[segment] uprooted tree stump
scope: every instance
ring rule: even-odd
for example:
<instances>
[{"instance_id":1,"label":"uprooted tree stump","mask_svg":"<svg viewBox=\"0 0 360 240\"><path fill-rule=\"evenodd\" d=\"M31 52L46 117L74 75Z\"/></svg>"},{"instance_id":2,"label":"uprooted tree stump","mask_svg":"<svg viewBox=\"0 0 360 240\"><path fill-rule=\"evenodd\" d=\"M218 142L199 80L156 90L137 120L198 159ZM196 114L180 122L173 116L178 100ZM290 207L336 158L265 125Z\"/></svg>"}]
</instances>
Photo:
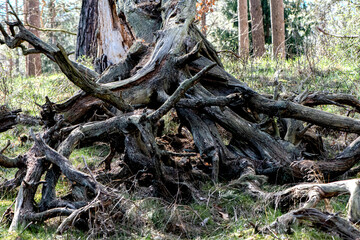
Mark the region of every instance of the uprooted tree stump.
<instances>
[{"instance_id":1,"label":"uprooted tree stump","mask_svg":"<svg viewBox=\"0 0 360 240\"><path fill-rule=\"evenodd\" d=\"M116 11L115 4L110 5L126 28L122 33L129 36L122 36L127 46L126 52L117 64L112 65L99 74L74 61L69 60L67 52L59 45L53 46L44 42L26 29L14 11L14 21L6 23L11 31L9 35L1 24L0 29L3 36L0 42L13 49L20 47L24 54L42 53L57 64L70 81L82 89L64 103L58 104L47 98L42 114L44 130L36 135L32 133L35 143L28 152L15 158L9 158L1 154L0 163L3 167L18 168L19 172L11 187L20 186L15 205L15 211L10 230L15 230L31 222L40 222L56 216L69 216L57 231L62 232L67 224L71 224L85 212L101 203L115 204L121 210L120 204L111 201L118 192L99 183L102 178L91 173L87 174L73 168L68 159L74 147L99 142L109 143L111 151L104 161L107 170L111 170L111 162L116 153L124 153L123 162L131 173L146 173L149 180L143 183L154 186L156 196L168 197L177 194L187 201L198 198L197 182L210 177L213 181L237 179L250 171L254 174L268 176L271 182L294 182L312 179L314 172L322 173L325 179L334 179L352 168L360 158L360 139L356 140L335 158L322 160L306 159L301 143L319 142L317 138L307 132L312 125L353 133L360 133L360 121L347 117L332 114L309 107L322 104L347 105L358 111L360 105L356 98L346 95L311 95L305 92L301 95L283 100L275 100L254 91L225 71L215 50L194 24L196 0L167 0L151 3L151 16L146 8L135 12L132 8L144 8L144 4L137 5L131 1L120 1L120 6ZM189 159L195 154L178 149L176 153L159 144L157 138L161 127L160 119L174 108L182 126L191 132L198 155L203 163L201 171L195 169ZM301 185L285 193L276 195L279 202L296 199L292 191L305 192L311 201L328 196L326 189L334 187L339 190L328 190L331 197L340 191L349 191L355 196L348 184L331 183L320 185ZM64 200L56 196L55 187L62 173L73 183L71 196ZM349 215L352 221L358 221L358 202L353 200ZM232 135L230 143L226 146L219 130L219 126ZM34 198L38 185L43 185L40 204L35 204ZM145 32L140 19L149 19ZM318 156L320 149L314 145L312 155ZM33 48L27 49L23 42L29 43ZM45 174L45 181L40 180Z\"/></svg>"}]
</instances>

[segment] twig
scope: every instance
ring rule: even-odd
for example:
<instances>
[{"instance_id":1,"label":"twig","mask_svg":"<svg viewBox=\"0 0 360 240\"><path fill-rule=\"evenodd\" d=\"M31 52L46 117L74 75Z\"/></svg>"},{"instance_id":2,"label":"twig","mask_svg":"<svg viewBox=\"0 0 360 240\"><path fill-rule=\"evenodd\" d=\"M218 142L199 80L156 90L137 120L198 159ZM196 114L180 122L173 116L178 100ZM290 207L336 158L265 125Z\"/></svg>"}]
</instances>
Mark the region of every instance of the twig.
<instances>
[{"instance_id":1,"label":"twig","mask_svg":"<svg viewBox=\"0 0 360 240\"><path fill-rule=\"evenodd\" d=\"M197 55L198 51L199 52L202 45L202 41L199 41L190 52L182 56L177 58L176 61L176 65L181 66L188 62L191 62L191 60L195 59Z\"/></svg>"},{"instance_id":2,"label":"twig","mask_svg":"<svg viewBox=\"0 0 360 240\"><path fill-rule=\"evenodd\" d=\"M9 147L11 142L9 141L11 140L8 140L6 145L1 151L0 149L0 154L3 154L5 150Z\"/></svg>"},{"instance_id":3,"label":"twig","mask_svg":"<svg viewBox=\"0 0 360 240\"><path fill-rule=\"evenodd\" d=\"M269 231L272 235L273 233L274 238L279 239L280 239L276 234L274 231L269 228L266 229Z\"/></svg>"},{"instance_id":4,"label":"twig","mask_svg":"<svg viewBox=\"0 0 360 240\"><path fill-rule=\"evenodd\" d=\"M0 223L2 223L3 219L5 216L15 203L16 202L16 198L12 203L4 212L0 220Z\"/></svg>"},{"instance_id":5,"label":"twig","mask_svg":"<svg viewBox=\"0 0 360 240\"><path fill-rule=\"evenodd\" d=\"M339 38L360 38L360 35L339 35L330 33L319 27L317 27L317 30L321 32L326 35Z\"/></svg>"},{"instance_id":6,"label":"twig","mask_svg":"<svg viewBox=\"0 0 360 240\"><path fill-rule=\"evenodd\" d=\"M167 155L171 155L181 157L197 156L197 153L178 153L170 151L162 151L163 154Z\"/></svg>"},{"instance_id":7,"label":"twig","mask_svg":"<svg viewBox=\"0 0 360 240\"><path fill-rule=\"evenodd\" d=\"M82 155L82 158L85 165L85 167L88 171L95 183L97 184L96 178L95 177L90 169L87 164L85 157Z\"/></svg>"},{"instance_id":8,"label":"twig","mask_svg":"<svg viewBox=\"0 0 360 240\"><path fill-rule=\"evenodd\" d=\"M27 224L25 228L21 231L19 235L21 235L23 232L24 234L24 232L27 228L33 224L33 222L29 222L31 223Z\"/></svg>"},{"instance_id":9,"label":"twig","mask_svg":"<svg viewBox=\"0 0 360 240\"><path fill-rule=\"evenodd\" d=\"M100 195L101 191L98 191L98 193L96 197L87 205L77 210L76 210L63 221L59 226L56 231L57 234L61 233L65 230L66 226L70 224L74 224L75 219L83 212L88 210L96 206L101 203L98 199Z\"/></svg>"},{"instance_id":10,"label":"twig","mask_svg":"<svg viewBox=\"0 0 360 240\"><path fill-rule=\"evenodd\" d=\"M26 20L25 26L38 30L44 32L59 32L68 34L73 35L75 35L76 37L77 34L73 32L62 29L46 28L42 28L29 24Z\"/></svg>"},{"instance_id":11,"label":"twig","mask_svg":"<svg viewBox=\"0 0 360 240\"><path fill-rule=\"evenodd\" d=\"M308 124L305 128L298 133L298 137L301 138L303 137L306 132L307 132L309 128L313 126L315 124Z\"/></svg>"}]
</instances>

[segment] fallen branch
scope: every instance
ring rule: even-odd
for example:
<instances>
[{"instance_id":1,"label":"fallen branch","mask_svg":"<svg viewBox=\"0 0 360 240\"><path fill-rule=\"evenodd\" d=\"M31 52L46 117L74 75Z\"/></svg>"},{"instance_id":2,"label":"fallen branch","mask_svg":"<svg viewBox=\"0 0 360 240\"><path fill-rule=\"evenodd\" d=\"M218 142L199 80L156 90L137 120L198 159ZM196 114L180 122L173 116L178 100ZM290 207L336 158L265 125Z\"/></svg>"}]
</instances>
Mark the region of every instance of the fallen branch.
<instances>
[{"instance_id":1,"label":"fallen branch","mask_svg":"<svg viewBox=\"0 0 360 240\"><path fill-rule=\"evenodd\" d=\"M360 121L352 118L341 116L308 107L289 101L275 101L264 97L258 94L254 94L249 98L250 106L253 110L258 112L267 114L270 116L276 116L284 118L292 118L315 124L321 126L347 132L360 133Z\"/></svg>"},{"instance_id":2,"label":"fallen branch","mask_svg":"<svg viewBox=\"0 0 360 240\"><path fill-rule=\"evenodd\" d=\"M198 108L200 108L210 106L226 106L231 104L232 103L238 105L240 104L236 101L242 102L241 95L242 94L234 93L236 94L231 94L227 96L221 96L212 98L194 99L181 99L176 105L176 107Z\"/></svg>"},{"instance_id":3,"label":"fallen branch","mask_svg":"<svg viewBox=\"0 0 360 240\"><path fill-rule=\"evenodd\" d=\"M27 22L26 21L25 26L44 32L58 32L65 33L67 34L76 36L78 34L64 29L48 28L42 28L32 25Z\"/></svg>"},{"instance_id":4,"label":"fallen branch","mask_svg":"<svg viewBox=\"0 0 360 240\"><path fill-rule=\"evenodd\" d=\"M332 94L316 93L312 93L314 94L309 94L306 98L302 100L301 104L312 107L312 106L323 105L336 105L341 107L345 107L342 105L347 105L352 107L356 109L357 112L360 112L360 102L355 96L347 94Z\"/></svg>"},{"instance_id":5,"label":"fallen branch","mask_svg":"<svg viewBox=\"0 0 360 240\"><path fill-rule=\"evenodd\" d=\"M306 222L310 222L313 227L330 233L334 233L338 234L342 238L348 240L360 239L360 231L356 228L348 221L340 217L336 214L326 213L328 212L322 212L316 209L310 208L306 209L302 208L297 210L292 211L279 217L271 224L267 227L263 229L264 233L274 228L278 233L289 233L292 225L300 220Z\"/></svg>"},{"instance_id":6,"label":"fallen branch","mask_svg":"<svg viewBox=\"0 0 360 240\"><path fill-rule=\"evenodd\" d=\"M217 53L229 53L236 57L236 58L240 59L241 57L241 56L232 51L228 50L220 50L222 51L217 51Z\"/></svg>"}]
</instances>

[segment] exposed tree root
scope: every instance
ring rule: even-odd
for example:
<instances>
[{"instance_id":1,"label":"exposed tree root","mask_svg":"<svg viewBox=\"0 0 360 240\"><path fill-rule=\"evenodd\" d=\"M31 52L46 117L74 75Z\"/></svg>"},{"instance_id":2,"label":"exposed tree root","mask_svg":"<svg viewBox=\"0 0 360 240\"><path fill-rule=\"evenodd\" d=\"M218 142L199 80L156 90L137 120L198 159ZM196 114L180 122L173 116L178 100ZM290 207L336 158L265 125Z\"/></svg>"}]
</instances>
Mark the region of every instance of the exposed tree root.
<instances>
[{"instance_id":1,"label":"exposed tree root","mask_svg":"<svg viewBox=\"0 0 360 240\"><path fill-rule=\"evenodd\" d=\"M264 229L265 232L270 231L267 229L274 229L278 232L283 233L291 233L291 226L297 222L309 222L312 227L317 228L326 232L340 236L343 239L353 240L354 239L360 239L360 231L349 222L346 220L334 214L319 211L319 210L311 208L301 208L303 209L294 210L280 217L268 227Z\"/></svg>"},{"instance_id":2,"label":"exposed tree root","mask_svg":"<svg viewBox=\"0 0 360 240\"><path fill-rule=\"evenodd\" d=\"M345 239L356 239L360 238L360 231L351 224L358 223L360 219L359 210L359 189L360 179L347 180L322 184L315 184L311 183L305 184L300 184L282 191L274 193L269 193L265 192L258 187L259 183L256 178L252 178L250 171L250 175L244 176L240 179L232 183L236 185L240 183L245 184L247 191L253 196L266 202L271 204L285 212L290 211L279 217L272 223L268 226L264 227L262 231L267 232L272 229L279 233L291 233L291 225L300 220L304 220L311 223L311 226L315 227L330 233L335 233ZM349 221L342 218L336 214L327 213L314 209L321 200L327 199L348 193L350 196L348 204L348 217ZM296 207L300 204L300 208ZM297 210L290 210L293 208Z\"/></svg>"}]
</instances>

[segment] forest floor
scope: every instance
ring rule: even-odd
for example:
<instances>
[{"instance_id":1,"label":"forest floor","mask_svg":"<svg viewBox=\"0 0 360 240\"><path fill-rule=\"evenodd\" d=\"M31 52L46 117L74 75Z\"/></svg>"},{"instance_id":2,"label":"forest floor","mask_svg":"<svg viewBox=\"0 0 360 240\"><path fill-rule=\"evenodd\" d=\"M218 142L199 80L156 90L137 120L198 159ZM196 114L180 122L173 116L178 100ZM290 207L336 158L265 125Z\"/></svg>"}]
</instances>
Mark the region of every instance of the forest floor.
<instances>
[{"instance_id":1,"label":"forest floor","mask_svg":"<svg viewBox=\"0 0 360 240\"><path fill-rule=\"evenodd\" d=\"M179 237L191 239L338 239L333 235L324 233L306 225L294 226L290 234L278 234L272 233L265 235L259 233L258 228L269 224L282 214L279 210L273 209L268 203L256 201L229 183L223 182L215 184L210 181L201 186L202 193L206 197L200 202L192 202L185 204L175 197L172 201L147 196L149 189L139 187L134 179L127 179L131 186L124 187L125 196L137 206L139 211L144 212L150 222L148 226L140 228L136 226L116 226L117 232L113 239L178 239ZM281 92L285 94L293 92L299 93L307 88L310 91L324 91L332 93L340 93L356 94L360 92L359 69L355 63L349 61L336 64L326 58L320 59L316 62L310 62L304 57L282 62L278 62L267 59L257 60L244 64L230 58L224 57L223 62L228 71L261 93L273 94L275 72L282 68L278 81L282 85ZM21 108L24 114L37 115L39 110L35 103L43 104L44 96L48 96L52 101L57 102L64 100L78 90L62 74L54 74L33 78L17 78L0 81L0 105L5 103L12 109ZM79 230L73 229L61 235L55 235L56 228L59 223L59 219L54 219L43 225L31 224L21 233L8 234L8 222L5 215L0 226L0 239L86 239L87 233ZM23 134L28 134L30 126L18 125L0 135L0 146L4 146L9 139L11 144L6 153L10 157L26 152L32 145L31 141L22 142L20 138ZM71 162L79 169L85 168L81 157L85 157L90 168L95 170L96 166L109 153L109 147L103 144L75 150L70 157ZM325 147L331 156L342 149L355 137L350 134L327 132L324 138ZM337 213L345 218L348 196L341 196L320 204L319 209L325 211ZM11 192L0 195L0 217L13 203L17 194ZM168 124L170 119L176 117L173 113L169 113L165 118L164 138L158 140L165 141L173 136L177 126ZM57 187L58 194L62 196L66 195L70 189L70 183L63 177ZM0 181L14 177L15 170L11 170L0 168ZM341 107L327 106L320 108L330 112L344 115L348 112ZM267 185L262 188L268 191L279 190L288 186ZM113 161L114 166L122 163L119 155ZM193 144L184 135L183 144ZM32 127L37 132L40 127Z\"/></svg>"}]
</instances>

